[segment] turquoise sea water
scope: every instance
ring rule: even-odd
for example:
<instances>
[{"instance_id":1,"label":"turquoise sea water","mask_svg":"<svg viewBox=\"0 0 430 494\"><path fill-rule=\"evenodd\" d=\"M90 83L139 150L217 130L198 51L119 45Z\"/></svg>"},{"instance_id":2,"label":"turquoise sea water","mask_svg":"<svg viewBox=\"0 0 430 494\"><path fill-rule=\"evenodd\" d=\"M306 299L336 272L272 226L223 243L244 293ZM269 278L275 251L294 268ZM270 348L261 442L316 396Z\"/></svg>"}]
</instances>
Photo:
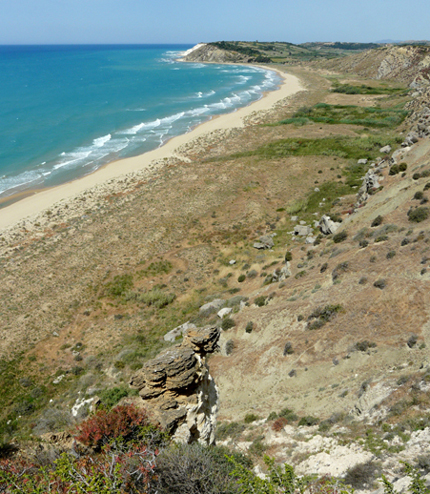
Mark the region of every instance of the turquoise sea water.
<instances>
[{"instance_id":1,"label":"turquoise sea water","mask_svg":"<svg viewBox=\"0 0 430 494\"><path fill-rule=\"evenodd\" d=\"M173 136L185 133L198 124L214 115L229 112L260 98L263 91L275 89L280 81L276 73L253 67L197 64L176 62L176 58L191 46L168 45L104 46L0 46L0 198L25 189L57 185L93 171L105 163L125 157L137 155L157 147Z\"/></svg>"}]
</instances>

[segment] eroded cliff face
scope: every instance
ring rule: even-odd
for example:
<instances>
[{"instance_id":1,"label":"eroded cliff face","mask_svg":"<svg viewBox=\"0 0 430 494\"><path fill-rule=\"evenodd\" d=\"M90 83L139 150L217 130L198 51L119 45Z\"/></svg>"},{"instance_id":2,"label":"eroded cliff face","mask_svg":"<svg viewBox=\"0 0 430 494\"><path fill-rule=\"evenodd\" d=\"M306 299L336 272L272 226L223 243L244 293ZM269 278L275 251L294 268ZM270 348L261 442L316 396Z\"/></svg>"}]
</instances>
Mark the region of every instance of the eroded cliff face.
<instances>
[{"instance_id":1,"label":"eroded cliff face","mask_svg":"<svg viewBox=\"0 0 430 494\"><path fill-rule=\"evenodd\" d=\"M196 441L206 444L214 444L215 436L216 417L218 410L218 392L214 381L209 372L206 360L206 355L213 352L217 347L220 334L219 327L208 327L189 330L185 336L182 344L166 350L154 359L148 362L131 378L130 385L137 388L147 410L160 425L173 435L173 439L182 442L190 443Z\"/></svg>"},{"instance_id":2,"label":"eroded cliff face","mask_svg":"<svg viewBox=\"0 0 430 494\"><path fill-rule=\"evenodd\" d=\"M202 45L184 56L181 60L187 62L200 62L223 63L249 63L253 58L236 52L221 49L215 45L207 44L202 44Z\"/></svg>"}]
</instances>

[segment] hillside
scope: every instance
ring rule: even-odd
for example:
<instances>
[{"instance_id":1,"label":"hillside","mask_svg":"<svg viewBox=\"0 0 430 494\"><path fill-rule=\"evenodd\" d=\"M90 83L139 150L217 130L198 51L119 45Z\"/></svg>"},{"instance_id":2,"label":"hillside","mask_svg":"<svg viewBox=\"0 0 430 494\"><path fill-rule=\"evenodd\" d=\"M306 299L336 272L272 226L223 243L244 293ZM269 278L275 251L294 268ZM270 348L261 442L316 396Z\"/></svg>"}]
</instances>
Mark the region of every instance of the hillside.
<instances>
[{"instance_id":1,"label":"hillside","mask_svg":"<svg viewBox=\"0 0 430 494\"><path fill-rule=\"evenodd\" d=\"M86 416L96 401L110 407L121 400L143 405L136 388L147 402L157 397L158 375L167 357L172 384L162 402L165 411L197 406L187 389L191 382L209 386L200 353L207 359L210 373L218 388L219 400L203 413L213 424L218 406L217 443L249 454L260 469L264 453L295 466L298 472L346 478L357 489L369 492L379 487L373 482L383 473L404 487L403 459L419 466L424 475L430 471L426 450L430 433L430 363L428 349L430 342L430 222L428 199L430 187L430 128L428 50L422 47L386 47L328 61L304 62L288 68L306 88L268 112L252 115L245 127L214 133L181 149L178 158L157 165L149 176L114 183L109 191L83 195L66 207L58 204L35 221L1 233L1 290L2 307L0 359L2 406L0 412L0 433L3 441L27 446L42 434L66 430ZM198 330L166 341L165 334L187 322L209 330L212 345L216 328L220 328L220 350L206 357ZM186 60L249 62L257 54L244 47L229 61L224 48L203 46ZM278 42L274 59L291 48ZM173 351L154 361L150 360L162 350ZM186 437L198 436L195 423ZM184 415L170 422L176 427Z\"/></svg>"}]
</instances>

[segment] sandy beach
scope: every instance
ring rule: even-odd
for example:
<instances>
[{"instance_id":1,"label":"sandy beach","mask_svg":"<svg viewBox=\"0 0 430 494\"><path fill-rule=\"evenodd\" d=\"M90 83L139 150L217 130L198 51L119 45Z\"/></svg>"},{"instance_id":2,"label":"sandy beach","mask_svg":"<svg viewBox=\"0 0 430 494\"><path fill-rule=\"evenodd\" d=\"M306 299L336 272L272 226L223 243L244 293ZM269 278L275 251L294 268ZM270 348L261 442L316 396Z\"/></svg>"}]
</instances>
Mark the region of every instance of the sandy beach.
<instances>
[{"instance_id":1,"label":"sandy beach","mask_svg":"<svg viewBox=\"0 0 430 494\"><path fill-rule=\"evenodd\" d=\"M147 176L164 165L168 161L174 159L189 161L187 157L181 155L181 148L192 146L194 141L204 142L211 134L245 126L248 119L257 112L270 110L283 100L303 89L298 78L271 67L265 67L270 70L275 70L282 77L283 81L279 89L265 93L261 99L232 113L219 116L201 124L188 133L171 139L161 147L136 157L128 158L109 163L91 174L76 180L52 188L40 190L5 207L0 210L0 232L2 233L15 227L28 228L28 223L34 222L41 213L60 203L63 207L84 193L95 197L100 193L105 195L111 192L116 193L129 186L131 181L135 181L137 176L141 178ZM74 210L70 207L69 214Z\"/></svg>"}]
</instances>

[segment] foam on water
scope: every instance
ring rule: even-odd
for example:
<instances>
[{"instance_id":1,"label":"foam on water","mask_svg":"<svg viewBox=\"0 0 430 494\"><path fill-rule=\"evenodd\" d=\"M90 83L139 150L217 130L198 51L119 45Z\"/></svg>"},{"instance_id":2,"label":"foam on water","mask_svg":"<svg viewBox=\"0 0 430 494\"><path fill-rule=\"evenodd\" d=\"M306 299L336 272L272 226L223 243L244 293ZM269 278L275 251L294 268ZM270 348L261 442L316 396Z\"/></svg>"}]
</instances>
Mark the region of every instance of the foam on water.
<instances>
[{"instance_id":1,"label":"foam on water","mask_svg":"<svg viewBox=\"0 0 430 494\"><path fill-rule=\"evenodd\" d=\"M116 99L110 94L103 99L100 112L100 127L106 129L80 145L59 150L56 156L42 156L31 170L27 164L26 169L6 172L0 179L0 194L11 193L23 188L61 182L62 173L69 180L73 171L74 176L91 171L110 161L144 152L161 145L170 137L184 133L216 114L234 110L260 98L263 92L277 87L281 79L276 73L259 67L205 65L198 63L187 63L179 65L176 60L181 51L167 50L151 59L152 66L159 70L159 78L163 73L160 68L174 66L185 76L183 89L177 87L178 83L169 77L152 82L148 87L157 89L157 97L144 93L140 101L129 101L121 109L119 103L116 118L121 124L113 123L107 128L103 115ZM122 87L123 79L118 79L118 86L123 93ZM148 119L141 119L140 111L148 115ZM195 87L190 91L190 78ZM80 106L78 101L73 107Z\"/></svg>"}]
</instances>

